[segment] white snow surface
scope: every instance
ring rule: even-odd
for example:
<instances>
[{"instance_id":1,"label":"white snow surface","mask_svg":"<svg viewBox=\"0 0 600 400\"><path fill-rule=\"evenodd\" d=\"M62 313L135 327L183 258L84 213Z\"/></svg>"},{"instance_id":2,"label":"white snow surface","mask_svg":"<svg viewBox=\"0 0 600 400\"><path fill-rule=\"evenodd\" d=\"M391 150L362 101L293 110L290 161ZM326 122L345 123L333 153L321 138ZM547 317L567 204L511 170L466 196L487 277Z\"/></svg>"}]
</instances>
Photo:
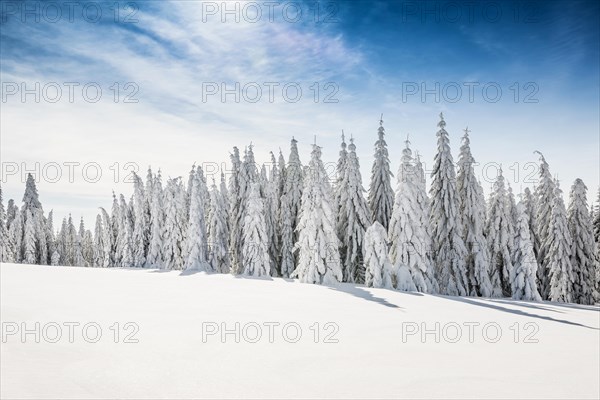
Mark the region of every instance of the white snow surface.
<instances>
[{"instance_id":1,"label":"white snow surface","mask_svg":"<svg viewBox=\"0 0 600 400\"><path fill-rule=\"evenodd\" d=\"M300 283L292 279L235 277L230 275L136 269L60 267L1 264L1 319L4 328L13 322L33 330L36 322L49 328L48 323L78 322L71 344L68 339L68 328L63 326L61 339L55 344L28 334L23 344L20 335L3 334L0 368L1 398L69 399L108 398L527 398L600 398L600 310L598 306L439 296L341 284L337 288ZM235 322L247 328L247 339L254 339L256 331L248 322L262 325L262 338L254 343L228 335L223 343L219 335L208 336L203 343L203 326L208 322L224 323L233 331ZM431 333L422 340L420 334L402 337L410 323L435 331L435 322L440 322L440 342ZM97 322L103 334L97 343L89 343L82 337L82 325ZM302 329L302 337L295 343L287 342L282 333L282 325L296 322ZM486 342L481 328L485 323L497 323L503 333L497 343ZM134 322L140 328L134 337L139 343L123 343L126 322ZM325 323L336 323L340 330L332 337L339 343L324 343L325 336L334 330ZM114 342L113 331L108 328L116 322L120 323L119 343ZM538 343L524 343L526 335L533 332L532 326L540 328L531 338ZM276 322L272 344L269 340L268 322ZM319 343L314 342L314 331L309 328L319 322ZM470 344L467 323L477 323ZM462 327L462 337L455 343L456 330L451 323ZM510 326L519 323L518 344ZM488 339L495 338L495 328L488 328ZM47 329L46 337L55 338L55 330ZM288 339L293 339L296 331L290 327ZM95 337L95 329L88 329L89 338Z\"/></svg>"}]
</instances>

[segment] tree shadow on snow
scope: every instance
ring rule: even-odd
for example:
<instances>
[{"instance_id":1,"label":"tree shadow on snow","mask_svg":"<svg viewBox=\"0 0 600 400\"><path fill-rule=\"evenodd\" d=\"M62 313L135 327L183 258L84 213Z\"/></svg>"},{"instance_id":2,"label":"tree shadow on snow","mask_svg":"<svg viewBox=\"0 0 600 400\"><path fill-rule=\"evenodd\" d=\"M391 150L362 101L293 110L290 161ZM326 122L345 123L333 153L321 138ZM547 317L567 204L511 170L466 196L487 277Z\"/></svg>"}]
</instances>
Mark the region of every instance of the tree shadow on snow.
<instances>
[{"instance_id":1,"label":"tree shadow on snow","mask_svg":"<svg viewBox=\"0 0 600 400\"><path fill-rule=\"evenodd\" d=\"M234 275L234 278L237 279L255 280L264 281L273 281L273 278L269 276L254 276L239 274L241 275Z\"/></svg>"},{"instance_id":2,"label":"tree shadow on snow","mask_svg":"<svg viewBox=\"0 0 600 400\"><path fill-rule=\"evenodd\" d=\"M477 306L493 309L499 311L507 312L513 314L521 316L535 318L544 320L552 322L556 322L570 325L574 326L578 326L590 329L596 330L600 330L600 329L582 324L574 322L535 314L526 312L521 310L515 310L503 307L498 305L492 304L485 302L475 301L467 298L450 296L433 295L440 298L464 303ZM521 304L512 303L511 304L519 305Z\"/></svg>"},{"instance_id":3,"label":"tree shadow on snow","mask_svg":"<svg viewBox=\"0 0 600 400\"><path fill-rule=\"evenodd\" d=\"M182 270L179 274L179 276L189 276L193 275L200 274L208 275L209 273L205 272L207 271L195 270Z\"/></svg>"},{"instance_id":4,"label":"tree shadow on snow","mask_svg":"<svg viewBox=\"0 0 600 400\"><path fill-rule=\"evenodd\" d=\"M558 313L565 313L562 311L542 306L543 303L538 303L524 302L513 300L498 299L494 298L495 299L485 298L478 298L478 300L509 305L519 306L521 307L553 312Z\"/></svg>"},{"instance_id":5,"label":"tree shadow on snow","mask_svg":"<svg viewBox=\"0 0 600 400\"><path fill-rule=\"evenodd\" d=\"M399 310L404 310L404 308L389 302L382 298L374 296L371 292L366 291L359 286L353 286L349 284L343 284L338 286L329 286L329 289L346 293L359 298L381 304L387 307L401 309ZM421 293L417 295L422 295Z\"/></svg>"}]
</instances>

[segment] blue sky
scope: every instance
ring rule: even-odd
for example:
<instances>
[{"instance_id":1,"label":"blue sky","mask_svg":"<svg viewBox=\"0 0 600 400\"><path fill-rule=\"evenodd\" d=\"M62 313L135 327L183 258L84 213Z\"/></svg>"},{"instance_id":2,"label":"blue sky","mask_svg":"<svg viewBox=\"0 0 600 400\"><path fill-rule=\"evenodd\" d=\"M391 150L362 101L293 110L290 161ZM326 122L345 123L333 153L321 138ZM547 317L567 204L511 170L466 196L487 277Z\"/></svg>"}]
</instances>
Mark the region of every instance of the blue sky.
<instances>
[{"instance_id":1,"label":"blue sky","mask_svg":"<svg viewBox=\"0 0 600 400\"><path fill-rule=\"evenodd\" d=\"M226 169L231 146L243 147L252 142L258 161L268 161L270 151L282 149L287 159L292 135L300 141L301 160L307 162L314 135L323 147L325 162L335 164L341 130L354 137L363 173L363 183L367 188L379 116L383 112L393 169L397 168L407 134L427 165L433 160L438 113L444 112L456 159L463 129L468 125L482 183L487 191L501 164L516 193L536 182L534 150L542 151L566 193L575 178L582 177L594 195L599 181L599 4L585 1L509 2L320 2L318 16L313 2L282 2L273 9L273 22L263 2L227 3L233 14L225 14L221 2L179 1L143 1L118 3L118 19L112 2L76 2L72 22L65 3L58 19L54 2L2 2L0 65L3 95L1 127L2 184L6 198L22 198L22 171L39 167L41 198L46 210L54 209L60 219L69 211L91 223L99 206L110 206L111 190L131 195L131 186L124 181L132 167L138 166L143 176L148 165L162 168L163 177L185 175L194 162L212 169ZM207 88L223 85L233 89L236 82L250 90L235 103L234 96L206 95ZM103 90L98 103L86 102L80 88L92 82ZM280 89L285 85L302 88L302 97L296 102L287 101ZM41 101L29 94L21 101L21 83L31 90L39 82ZM61 86L63 97L53 104L51 81ZM77 82L72 103L68 99L66 82ZM251 103L256 85L263 91L259 100ZM268 94L268 82L276 83L271 103ZM72 179L68 178L68 164L74 165ZM138 103L122 102L130 94ZM103 175L95 180L96 165ZM98 8L103 15L93 23ZM83 169L93 165L84 179ZM432 92L422 98L422 88ZM495 102L498 87L503 92ZM470 102L468 88L474 88ZM58 164L61 178L55 178ZM19 91L8 94L16 85Z\"/></svg>"}]
</instances>

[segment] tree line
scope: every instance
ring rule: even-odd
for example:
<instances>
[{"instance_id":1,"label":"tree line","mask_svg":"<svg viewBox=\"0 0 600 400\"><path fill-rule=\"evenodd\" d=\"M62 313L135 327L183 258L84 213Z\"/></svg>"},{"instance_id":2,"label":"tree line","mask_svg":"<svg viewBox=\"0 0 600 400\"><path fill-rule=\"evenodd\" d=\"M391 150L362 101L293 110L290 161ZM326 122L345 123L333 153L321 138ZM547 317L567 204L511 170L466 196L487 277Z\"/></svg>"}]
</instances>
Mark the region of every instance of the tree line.
<instances>
[{"instance_id":1,"label":"tree line","mask_svg":"<svg viewBox=\"0 0 600 400\"><path fill-rule=\"evenodd\" d=\"M474 171L475 160L471 152L469 130L465 129L456 166L453 159L445 119L439 116L436 153L427 192L426 175L419 156L406 139L394 190L383 121L379 123L368 192L364 189L354 140L342 138L334 183L330 181L321 158L321 147L313 144L308 166L301 163L296 140L292 139L287 163L280 149L277 159L272 152L270 166L256 164L252 144L246 147L242 156L236 146L230 155L232 171L227 181L222 172L220 182L208 182L200 166L193 166L185 183L182 177L168 178L164 186L160 169L156 174L149 167L145 182L136 173L131 198L113 194L112 210L99 209L93 232L81 220L77 229L70 215L62 221L60 229L54 229L52 211L45 216L33 176L29 173L21 208L11 198L5 211L0 188L0 255L2 262L93 267L138 267L297 278L302 282L328 285L344 282L408 291L465 296L499 297L591 304L600 300L600 211L587 203L587 187L580 178L572 184L566 208L559 182L551 176L548 162L539 151L539 182L516 197L500 171L487 200Z\"/></svg>"}]
</instances>

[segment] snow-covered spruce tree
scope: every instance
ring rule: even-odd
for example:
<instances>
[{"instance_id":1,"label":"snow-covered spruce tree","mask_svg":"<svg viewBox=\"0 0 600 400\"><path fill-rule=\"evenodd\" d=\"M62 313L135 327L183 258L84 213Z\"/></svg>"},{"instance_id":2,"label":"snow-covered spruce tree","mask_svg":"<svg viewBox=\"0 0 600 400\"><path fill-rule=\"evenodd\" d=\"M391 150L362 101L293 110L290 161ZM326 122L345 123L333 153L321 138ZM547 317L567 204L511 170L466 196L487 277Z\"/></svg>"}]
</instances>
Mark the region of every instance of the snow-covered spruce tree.
<instances>
[{"instance_id":1,"label":"snow-covered spruce tree","mask_svg":"<svg viewBox=\"0 0 600 400\"><path fill-rule=\"evenodd\" d=\"M16 206L13 199L9 199L8 204L7 202L6 217L6 225L9 230L10 230L11 225L19 211L18 206Z\"/></svg>"},{"instance_id":2,"label":"snow-covered spruce tree","mask_svg":"<svg viewBox=\"0 0 600 400\"><path fill-rule=\"evenodd\" d=\"M294 236L293 238L294 230L292 224L293 224L293 220L290 208L287 205L289 204L287 194L284 193L281 197L281 202L282 206L279 211L280 213L279 218L280 222L280 252L281 256L280 260L281 264L281 276L286 278L290 277L294 269L295 260L294 257Z\"/></svg>"},{"instance_id":3,"label":"snow-covered spruce tree","mask_svg":"<svg viewBox=\"0 0 600 400\"><path fill-rule=\"evenodd\" d=\"M240 200L237 217L240 229L237 248L230 248L230 252L235 252L237 255L238 264L232 272L235 274L239 274L243 273L245 267L242 263L243 259L243 243L245 236L243 229L244 228L246 212L246 204L249 196L250 190L253 184L259 182L259 172L255 161L252 143L245 150L244 157L241 164L238 182L239 184L239 192Z\"/></svg>"},{"instance_id":4,"label":"snow-covered spruce tree","mask_svg":"<svg viewBox=\"0 0 600 400\"><path fill-rule=\"evenodd\" d=\"M344 281L355 283L364 283L365 266L362 259L364 235L366 230L371 225L369 208L364 195L365 190L362 185L359 162L356 152L356 147L351 137L348 150L346 163L344 167L342 179L338 184L337 191L339 195L337 227L338 237L340 241L340 257L343 265Z\"/></svg>"},{"instance_id":5,"label":"snow-covered spruce tree","mask_svg":"<svg viewBox=\"0 0 600 400\"><path fill-rule=\"evenodd\" d=\"M191 199L191 193L193 185L193 181L196 175L196 167L195 163L194 163L188 175L188 179L185 192L185 215L184 217L186 221L189 219L189 211ZM187 230L186 228L184 234L187 234Z\"/></svg>"},{"instance_id":6,"label":"snow-covered spruce tree","mask_svg":"<svg viewBox=\"0 0 600 400\"><path fill-rule=\"evenodd\" d=\"M293 251L296 242L298 241L299 235L297 228L299 221L299 212L303 195L304 179L303 167L300 160L296 140L292 138L291 145L291 149L285 174L285 182L281 202L280 214L281 234L281 244L280 248L281 256L281 275L288 278L295 269L296 258Z\"/></svg>"},{"instance_id":7,"label":"snow-covered spruce tree","mask_svg":"<svg viewBox=\"0 0 600 400\"><path fill-rule=\"evenodd\" d=\"M57 249L52 253L51 260L51 261L50 265L55 266L61 265L60 264L60 259L61 257Z\"/></svg>"},{"instance_id":8,"label":"snow-covered spruce tree","mask_svg":"<svg viewBox=\"0 0 600 400\"><path fill-rule=\"evenodd\" d=\"M210 210L210 196L207 183L204 174L203 168L200 166L197 167L197 173L199 177L200 181L200 188L201 196L203 200L204 208L203 213L204 211L204 218L206 222L206 220Z\"/></svg>"},{"instance_id":9,"label":"snow-covered spruce tree","mask_svg":"<svg viewBox=\"0 0 600 400\"><path fill-rule=\"evenodd\" d=\"M594 237L597 244L600 244L600 188L598 191L598 195L595 214L594 215L593 223Z\"/></svg>"},{"instance_id":10,"label":"snow-covered spruce tree","mask_svg":"<svg viewBox=\"0 0 600 400\"><path fill-rule=\"evenodd\" d=\"M385 132L383 125L382 115L380 119L380 125L378 129L378 138L374 146L375 151L374 156L374 161L372 167L370 184L368 194L368 202L372 220L380 223L387 231L389 226L394 200L394 192L391 185L391 179L392 175L390 167L390 163L388 155L387 144L384 138Z\"/></svg>"},{"instance_id":11,"label":"snow-covered spruce tree","mask_svg":"<svg viewBox=\"0 0 600 400\"><path fill-rule=\"evenodd\" d=\"M563 197L558 182L554 182L555 192L551 213L548 239L543 245L546 251L546 255L545 264L548 270L549 286L545 297L551 301L562 302L573 302L573 286L574 282L573 269L571 259L572 239L568 227L567 217Z\"/></svg>"},{"instance_id":12,"label":"snow-covered spruce tree","mask_svg":"<svg viewBox=\"0 0 600 400\"><path fill-rule=\"evenodd\" d=\"M84 261L84 266L89 267L93 267L94 248L93 235L89 229L85 230L82 241L82 253Z\"/></svg>"},{"instance_id":13,"label":"snow-covered spruce tree","mask_svg":"<svg viewBox=\"0 0 600 400\"><path fill-rule=\"evenodd\" d=\"M552 210L555 194L555 183L550 173L548 164L541 153L537 152L540 156L540 180L536 188L535 193L536 202L537 206L535 219L536 223L536 239L533 246L539 245L536 252L538 263L538 288L543 300L548 300L549 288L549 275L547 261L548 259L547 254L549 249L546 246L550 239L550 226Z\"/></svg>"},{"instance_id":14,"label":"snow-covered spruce tree","mask_svg":"<svg viewBox=\"0 0 600 400\"><path fill-rule=\"evenodd\" d=\"M77 265L80 266L89 267L89 259L87 258L85 238L86 229L85 228L83 217L81 217L78 231L77 236L78 234L79 243L81 254L81 262Z\"/></svg>"},{"instance_id":15,"label":"snow-covered spruce tree","mask_svg":"<svg viewBox=\"0 0 600 400\"><path fill-rule=\"evenodd\" d=\"M146 258L151 234L151 225L152 221L151 214L151 208L152 194L154 190L154 183L155 177L149 165L147 172L145 187L144 192L144 206L146 215L147 227L146 237L147 241L146 246Z\"/></svg>"},{"instance_id":16,"label":"snow-covered spruce tree","mask_svg":"<svg viewBox=\"0 0 600 400\"><path fill-rule=\"evenodd\" d=\"M502 173L502 168L500 170L490 195L488 212L486 224L486 233L488 242L491 267L490 275L493 288L497 289L499 284L502 291L502 296L511 297L511 285L510 281L511 271L513 267L514 233L514 222L511 210L510 202Z\"/></svg>"},{"instance_id":17,"label":"snow-covered spruce tree","mask_svg":"<svg viewBox=\"0 0 600 400\"><path fill-rule=\"evenodd\" d=\"M42 260L47 253L44 221L42 208L33 176L28 174L21 212L23 227L23 235L22 244L23 252L22 259L23 263L32 264L43 264Z\"/></svg>"},{"instance_id":18,"label":"snow-covered spruce tree","mask_svg":"<svg viewBox=\"0 0 600 400\"><path fill-rule=\"evenodd\" d=\"M282 196L285 190L286 172L286 166L284 157L280 148L277 164L278 172L277 176L278 180L278 194L279 198Z\"/></svg>"},{"instance_id":19,"label":"snow-covered spruce tree","mask_svg":"<svg viewBox=\"0 0 600 400\"><path fill-rule=\"evenodd\" d=\"M423 164L422 164L419 153L417 150L415 153L415 171L417 175L418 179L417 182L420 188L423 192L427 193L426 184L426 176ZM430 204L428 196L426 199L427 201L427 205L429 211Z\"/></svg>"},{"instance_id":20,"label":"snow-covered spruce tree","mask_svg":"<svg viewBox=\"0 0 600 400\"><path fill-rule=\"evenodd\" d=\"M366 231L364 240L363 253L366 270L365 273L365 286L370 287L392 289L395 272L392 264L389 258L387 240L387 233L385 229L379 222L375 221Z\"/></svg>"},{"instance_id":21,"label":"snow-covered spruce tree","mask_svg":"<svg viewBox=\"0 0 600 400\"><path fill-rule=\"evenodd\" d=\"M223 192L218 190L214 182L210 192L210 198L211 204L208 219L208 233L210 249L209 256L209 261L212 270L221 273L230 273L230 261L228 244L229 234L227 224L227 206ZM220 188L223 189L223 180Z\"/></svg>"},{"instance_id":22,"label":"snow-covered spruce tree","mask_svg":"<svg viewBox=\"0 0 600 400\"><path fill-rule=\"evenodd\" d=\"M228 216L229 220L228 224L230 237L229 238L229 248L231 256L231 269L232 273L239 270L241 265L241 256L238 252L241 241L242 222L238 217L242 201L240 189L240 180L241 164L238 147L233 147L233 153L230 154L230 158L232 166L232 173L229 179L228 185L229 201L229 209Z\"/></svg>"},{"instance_id":23,"label":"snow-covered spruce tree","mask_svg":"<svg viewBox=\"0 0 600 400\"><path fill-rule=\"evenodd\" d=\"M61 227L57 236L57 247L59 255L60 255L59 264L64 266L68 266L68 254L67 250L68 234L68 228L67 219L63 218L62 222Z\"/></svg>"},{"instance_id":24,"label":"snow-covered spruce tree","mask_svg":"<svg viewBox=\"0 0 600 400\"><path fill-rule=\"evenodd\" d=\"M46 263L49 265L53 264L51 262L52 256L56 250L56 241L53 223L53 210L51 210L48 215L47 219L45 221L45 231L46 241L48 249L48 257Z\"/></svg>"},{"instance_id":25,"label":"snow-covered spruce tree","mask_svg":"<svg viewBox=\"0 0 600 400\"><path fill-rule=\"evenodd\" d=\"M119 257L120 263L117 265L124 268L130 268L135 266L134 261L132 244L133 236L133 232L129 207L122 193L120 194L119 209L120 209L119 214L120 218L119 225L119 229L117 241L118 241L117 249L119 253Z\"/></svg>"},{"instance_id":26,"label":"snow-covered spruce tree","mask_svg":"<svg viewBox=\"0 0 600 400\"><path fill-rule=\"evenodd\" d=\"M98 214L96 218L93 239L93 249L92 266L97 267L103 267L104 259L105 255L103 254L105 249L103 232L104 232L102 221L102 215Z\"/></svg>"},{"instance_id":27,"label":"snow-covered spruce tree","mask_svg":"<svg viewBox=\"0 0 600 400\"><path fill-rule=\"evenodd\" d=\"M22 252L23 230L23 226L21 213L17 211L14 218L10 223L8 231L10 239L12 242L14 247L14 251L13 258L15 263L19 263L22 262Z\"/></svg>"},{"instance_id":28,"label":"snow-covered spruce tree","mask_svg":"<svg viewBox=\"0 0 600 400\"><path fill-rule=\"evenodd\" d=\"M66 260L65 265L72 266L81 266L82 260L80 241L77 231L73 222L71 214L69 214L67 222L65 228L65 248Z\"/></svg>"},{"instance_id":29,"label":"snow-covered spruce tree","mask_svg":"<svg viewBox=\"0 0 600 400\"><path fill-rule=\"evenodd\" d=\"M244 232L243 247L243 263L244 269L242 273L248 276L270 276L270 263L268 251L268 240L263 203L263 200L260 195L260 185L257 181L251 185L247 201L243 232Z\"/></svg>"},{"instance_id":30,"label":"snow-covered spruce tree","mask_svg":"<svg viewBox=\"0 0 600 400\"><path fill-rule=\"evenodd\" d=\"M403 150L402 161L398 171L396 195L388 231L388 240L390 244L390 261L394 267L396 288L400 290L436 293L439 288L435 280L432 261L430 256L431 248L431 239L428 229L429 225L427 204L426 200L427 196L424 189L418 182L420 173L413 162L412 153L407 139L406 146Z\"/></svg>"},{"instance_id":31,"label":"snow-covered spruce tree","mask_svg":"<svg viewBox=\"0 0 600 400\"><path fill-rule=\"evenodd\" d=\"M270 276L279 276L279 265L278 230L278 220L279 198L277 192L277 170L274 155L271 153L272 166L270 178L267 175L266 165L263 164L261 171L260 188L264 207L266 231L268 240L268 247L270 266Z\"/></svg>"},{"instance_id":32,"label":"snow-covered spruce tree","mask_svg":"<svg viewBox=\"0 0 600 400\"><path fill-rule=\"evenodd\" d=\"M147 218L146 207L146 196L142 180L138 175L134 173L134 200L133 204L134 208L134 225L132 241L133 265L137 267L142 267L145 265L148 239L148 228L149 222Z\"/></svg>"},{"instance_id":33,"label":"snow-covered spruce tree","mask_svg":"<svg viewBox=\"0 0 600 400\"><path fill-rule=\"evenodd\" d=\"M472 155L470 147L469 130L465 128L458 162L457 185L459 200L459 213L462 218L463 240L467 248L466 268L469 281L469 294L473 296L496 297L502 295L498 289L495 293L490 280L490 259L488 245L484 232L486 212L486 205L482 187L476 179L474 171L475 160Z\"/></svg>"},{"instance_id":34,"label":"snow-covered spruce tree","mask_svg":"<svg viewBox=\"0 0 600 400\"><path fill-rule=\"evenodd\" d=\"M573 268L574 285L573 288L573 301L580 304L594 304L595 292L595 275L596 261L592 222L589 215L587 200L587 188L581 179L576 179L571 188L568 210L568 227L572 239L571 256L571 264Z\"/></svg>"},{"instance_id":35,"label":"snow-covered spruce tree","mask_svg":"<svg viewBox=\"0 0 600 400\"><path fill-rule=\"evenodd\" d=\"M270 240L270 253L271 259L275 264L274 268L277 272L277 276L281 276L281 260L280 241L281 233L280 229L281 225L279 220L281 203L281 197L283 189L283 181L279 174L285 174L285 165L281 166L281 168L275 157L275 156L271 151L271 166L272 168L269 180L271 188L271 201L273 230L271 239ZM283 158L281 154L279 155Z\"/></svg>"},{"instance_id":36,"label":"snow-covered spruce tree","mask_svg":"<svg viewBox=\"0 0 600 400\"><path fill-rule=\"evenodd\" d=\"M518 217L518 213L517 206L514 194L512 188L510 184L507 184L507 192L509 208L509 212L511 216L513 224L509 228L513 231L509 232L513 235L514 238L515 232L515 227Z\"/></svg>"},{"instance_id":37,"label":"snow-covered spruce tree","mask_svg":"<svg viewBox=\"0 0 600 400\"><path fill-rule=\"evenodd\" d=\"M208 263L207 235L204 214L205 208L204 201L202 169L199 166L191 182L192 188L190 194L189 219L187 225L187 231L184 257L186 258L185 269L196 271L210 271L211 269Z\"/></svg>"},{"instance_id":38,"label":"snow-covered spruce tree","mask_svg":"<svg viewBox=\"0 0 600 400\"><path fill-rule=\"evenodd\" d=\"M12 238L10 238L7 226L6 217L3 200L2 199L2 190L0 186L0 262L14 262L14 247L13 243Z\"/></svg>"},{"instance_id":39,"label":"snow-covered spruce tree","mask_svg":"<svg viewBox=\"0 0 600 400\"><path fill-rule=\"evenodd\" d=\"M146 260L146 266L152 268L162 268L164 259L163 254L163 250L164 244L163 240L165 219L163 198L165 196L162 188L161 173L160 169L155 177L152 187L152 192L150 196L150 205L151 227L148 254Z\"/></svg>"},{"instance_id":40,"label":"snow-covered spruce tree","mask_svg":"<svg viewBox=\"0 0 600 400\"><path fill-rule=\"evenodd\" d=\"M111 250L113 246L111 242L113 239L112 233L111 220L109 215L104 208L100 208L102 219L102 244L104 247L102 252L103 258L98 266L106 268L115 266L112 259L111 260L112 255Z\"/></svg>"},{"instance_id":41,"label":"snow-covered spruce tree","mask_svg":"<svg viewBox=\"0 0 600 400\"><path fill-rule=\"evenodd\" d=\"M596 302L600 304L600 189L598 189L598 199L596 205L596 209L594 213L594 237L596 241Z\"/></svg>"},{"instance_id":42,"label":"snow-covered spruce tree","mask_svg":"<svg viewBox=\"0 0 600 400\"><path fill-rule=\"evenodd\" d=\"M244 267L242 263L243 259L243 253L242 255L244 237L243 230L244 223L246 202L251 184L257 182L258 178L257 169L251 144L245 151L244 158L239 167L239 172L237 175L237 194L235 202L235 207L232 226L234 226L236 231L231 230L229 234L233 236L231 241L230 248L233 258L232 269L232 273L237 274L241 274ZM232 158L232 162L235 166L239 161Z\"/></svg>"},{"instance_id":43,"label":"snow-covered spruce tree","mask_svg":"<svg viewBox=\"0 0 600 400\"><path fill-rule=\"evenodd\" d=\"M113 190L113 200L111 212L111 229L112 233L111 244L111 254L112 266L119 267L121 262L121 255L120 251L121 247L119 243L119 234L121 222L121 214L119 204L116 196Z\"/></svg>"},{"instance_id":44,"label":"snow-covered spruce tree","mask_svg":"<svg viewBox=\"0 0 600 400\"><path fill-rule=\"evenodd\" d=\"M519 300L534 301L541 301L541 297L538 292L537 285L537 270L538 266L533 249L533 244L531 240L529 222L525 204L521 201L516 207L517 217L515 229L514 248L514 263L511 271L510 278L512 298Z\"/></svg>"},{"instance_id":45,"label":"snow-covered spruce tree","mask_svg":"<svg viewBox=\"0 0 600 400\"><path fill-rule=\"evenodd\" d=\"M24 220L23 243L23 263L28 264L36 264L38 261L37 257L36 240L36 224L37 226L35 211L33 210L24 210L22 215Z\"/></svg>"},{"instance_id":46,"label":"snow-covered spruce tree","mask_svg":"<svg viewBox=\"0 0 600 400\"><path fill-rule=\"evenodd\" d=\"M522 197L522 201L529 221L530 232L530 236L534 249L534 255L540 244L536 244L536 215L537 205L536 198L527 186L524 190ZM537 260L537 253L536 258Z\"/></svg>"},{"instance_id":47,"label":"snow-covered spruce tree","mask_svg":"<svg viewBox=\"0 0 600 400\"><path fill-rule=\"evenodd\" d=\"M185 212L185 207L186 195L180 178L168 179L165 190L164 197L164 204L165 214L163 244L162 252L163 258L161 267L168 269L181 270L184 265L183 251L184 241L184 234L183 230L186 225Z\"/></svg>"},{"instance_id":48,"label":"snow-covered spruce tree","mask_svg":"<svg viewBox=\"0 0 600 400\"><path fill-rule=\"evenodd\" d=\"M304 283L311 283L331 285L341 281L343 276L339 253L339 246L335 228L335 219L332 207L332 192L324 166L321 160L321 148L314 144L308 171L303 180L304 184L298 226L298 240L295 245L298 252L298 264L292 275ZM289 191L286 195L293 196Z\"/></svg>"},{"instance_id":49,"label":"snow-covered spruce tree","mask_svg":"<svg viewBox=\"0 0 600 400\"><path fill-rule=\"evenodd\" d=\"M458 194L456 188L456 177L453 160L450 148L448 134L445 129L446 124L440 112L439 132L437 132L438 142L437 146L438 150L434 160L433 170L431 174L432 180L430 191L431 204L430 217L433 257L437 278L441 293L449 295L459 295L463 296L468 294L468 281L465 262L467 255L467 250L462 238L462 228L461 219L458 213Z\"/></svg>"},{"instance_id":50,"label":"snow-covered spruce tree","mask_svg":"<svg viewBox=\"0 0 600 400\"><path fill-rule=\"evenodd\" d=\"M344 133L342 130L342 136L341 147L339 152L339 156L336 167L336 180L334 186L334 193L333 208L336 213L336 225L340 224L342 219L344 218L340 210L342 199L345 195L344 193L345 191L343 182L347 164L348 160L348 156L347 145L345 139ZM344 256L342 256L342 263L344 260Z\"/></svg>"}]
</instances>

